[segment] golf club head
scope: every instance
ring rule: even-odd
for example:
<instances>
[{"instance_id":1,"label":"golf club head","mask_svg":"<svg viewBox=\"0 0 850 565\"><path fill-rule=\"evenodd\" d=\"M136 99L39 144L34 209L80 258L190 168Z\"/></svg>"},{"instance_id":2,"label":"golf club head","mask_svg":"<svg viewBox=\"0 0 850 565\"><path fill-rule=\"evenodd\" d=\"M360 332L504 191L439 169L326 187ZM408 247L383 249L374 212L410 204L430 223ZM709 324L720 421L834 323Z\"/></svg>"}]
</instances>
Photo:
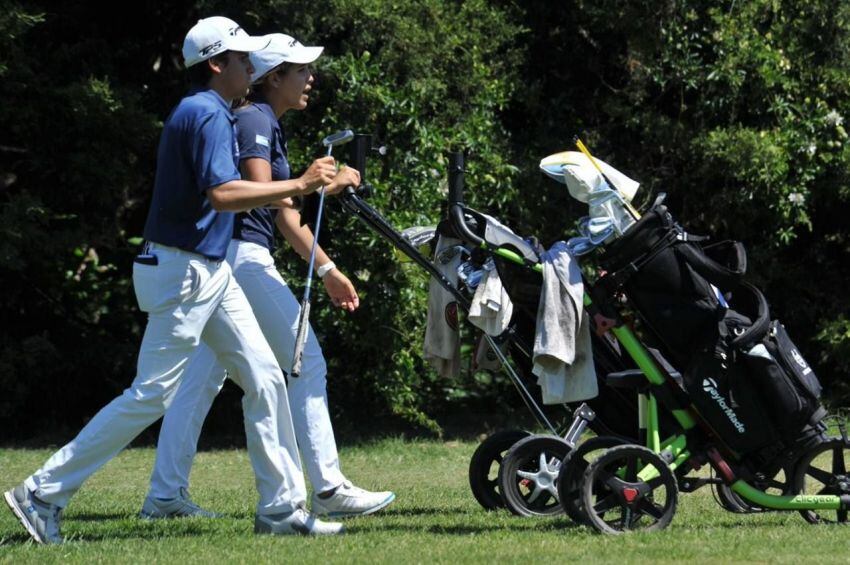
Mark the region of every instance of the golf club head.
<instances>
[{"instance_id":1,"label":"golf club head","mask_svg":"<svg viewBox=\"0 0 850 565\"><path fill-rule=\"evenodd\" d=\"M354 131L347 129L339 131L324 138L322 142L325 147L330 148L350 142L354 137Z\"/></svg>"}]
</instances>

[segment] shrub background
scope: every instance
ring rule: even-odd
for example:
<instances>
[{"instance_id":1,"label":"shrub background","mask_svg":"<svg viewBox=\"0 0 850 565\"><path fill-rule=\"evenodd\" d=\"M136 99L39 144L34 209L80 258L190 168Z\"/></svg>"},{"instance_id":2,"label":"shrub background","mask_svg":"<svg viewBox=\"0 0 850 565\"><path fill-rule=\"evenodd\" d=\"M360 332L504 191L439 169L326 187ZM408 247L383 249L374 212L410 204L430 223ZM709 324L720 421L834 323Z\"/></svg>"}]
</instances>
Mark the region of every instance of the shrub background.
<instances>
[{"instance_id":1,"label":"shrub background","mask_svg":"<svg viewBox=\"0 0 850 565\"><path fill-rule=\"evenodd\" d=\"M307 43L326 46L310 108L284 118L295 170L320 153L319 138L343 127L373 133L389 152L369 162L369 177L376 190L371 203L399 227L437 222L445 192L445 152L454 147L468 150L467 196L474 207L488 210L522 233L537 235L545 243L567 237L581 211L562 188L536 172L540 157L570 148L572 135L579 132L595 153L643 182L644 199L664 190L675 214L693 232L743 240L749 251L751 272L825 384L833 406L850 403L850 299L845 289L850 275L850 157L844 120L850 113L850 6L824 0L682 1L675 2L450 0L255 0L234 4L218 1L139 2L116 11L109 2L0 1L0 320L0 441L20 441L72 433L131 381L144 320L136 308L129 274L149 201L161 122L186 90L179 52L185 32L200 16L228 14L253 33L285 31ZM402 430L433 434L456 425L476 431L523 409L504 378L466 372L455 382L438 378L420 359L428 280L414 265L398 263L387 244L332 205L325 245L357 286L364 302L353 316L333 311L319 291L313 313L329 362L329 387L336 426L341 435L366 436ZM229 386L216 405L207 427L215 435L241 434L239 391ZM306 267L285 248L280 255L282 270L299 295Z\"/></svg>"}]
</instances>

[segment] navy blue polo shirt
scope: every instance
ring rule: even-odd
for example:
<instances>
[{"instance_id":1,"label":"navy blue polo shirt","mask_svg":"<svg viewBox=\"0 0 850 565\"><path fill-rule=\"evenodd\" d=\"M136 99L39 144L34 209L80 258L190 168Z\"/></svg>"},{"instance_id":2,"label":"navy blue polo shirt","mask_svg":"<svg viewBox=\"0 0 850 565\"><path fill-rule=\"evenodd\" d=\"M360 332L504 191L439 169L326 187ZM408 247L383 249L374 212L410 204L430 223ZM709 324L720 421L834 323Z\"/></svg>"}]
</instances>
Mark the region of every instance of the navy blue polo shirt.
<instances>
[{"instance_id":1,"label":"navy blue polo shirt","mask_svg":"<svg viewBox=\"0 0 850 565\"><path fill-rule=\"evenodd\" d=\"M282 130L271 106L262 97L255 97L250 104L237 109L235 113L237 120L237 137L241 160L252 158L262 158L271 164L272 181L289 180L291 173L287 157L287 146ZM270 250L274 250L275 219L278 210L269 208L256 208L249 211L237 214L235 219L233 237L242 240L264 246Z\"/></svg>"},{"instance_id":2,"label":"navy blue polo shirt","mask_svg":"<svg viewBox=\"0 0 850 565\"><path fill-rule=\"evenodd\" d=\"M240 178L238 167L239 153L235 130L235 119L224 99L212 89L194 91L182 99L166 120L158 148L156 177L151 205L143 233L146 240L200 254L215 260L224 259L233 231L234 214L230 212L216 212L206 196L207 189Z\"/></svg>"}]
</instances>

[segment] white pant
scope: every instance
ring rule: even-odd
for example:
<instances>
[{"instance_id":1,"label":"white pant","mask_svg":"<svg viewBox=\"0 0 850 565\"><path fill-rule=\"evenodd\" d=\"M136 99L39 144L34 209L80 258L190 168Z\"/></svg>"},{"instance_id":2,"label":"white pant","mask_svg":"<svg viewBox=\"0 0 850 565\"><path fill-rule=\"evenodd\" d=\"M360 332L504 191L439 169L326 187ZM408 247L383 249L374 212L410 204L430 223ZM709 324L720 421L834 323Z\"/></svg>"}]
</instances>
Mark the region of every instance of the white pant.
<instances>
[{"instance_id":1,"label":"white pant","mask_svg":"<svg viewBox=\"0 0 850 565\"><path fill-rule=\"evenodd\" d=\"M214 351L244 392L243 407L249 455L255 472L259 496L258 513L269 514L291 511L305 502L306 494L287 397L285 379L259 327L248 302L226 262L209 261L199 255L153 244L153 251L158 257L158 266L134 264L133 280L138 304L149 316L138 359L137 375L130 387L99 412L73 440L53 455L42 467L26 480L27 486L42 500L64 507L86 479L114 456L144 429L163 415L172 400L187 366L202 340Z\"/></svg>"},{"instance_id":2,"label":"white pant","mask_svg":"<svg viewBox=\"0 0 850 565\"><path fill-rule=\"evenodd\" d=\"M151 479L151 495L158 498L171 498L177 496L181 487L188 488L190 471L204 419L227 376L227 371L210 348L202 345L189 364L185 376L163 421L158 443L156 461ZM340 470L338 455L327 403L326 388L326 364L320 347L311 327L303 355L302 370L300 377L288 379L288 396L298 444L302 452L307 473L315 491L322 492L338 486L345 480ZM299 303L276 268L268 249L260 245L234 239L228 248L227 261L253 309L260 327L280 365L286 372L291 368L300 307Z\"/></svg>"}]
</instances>

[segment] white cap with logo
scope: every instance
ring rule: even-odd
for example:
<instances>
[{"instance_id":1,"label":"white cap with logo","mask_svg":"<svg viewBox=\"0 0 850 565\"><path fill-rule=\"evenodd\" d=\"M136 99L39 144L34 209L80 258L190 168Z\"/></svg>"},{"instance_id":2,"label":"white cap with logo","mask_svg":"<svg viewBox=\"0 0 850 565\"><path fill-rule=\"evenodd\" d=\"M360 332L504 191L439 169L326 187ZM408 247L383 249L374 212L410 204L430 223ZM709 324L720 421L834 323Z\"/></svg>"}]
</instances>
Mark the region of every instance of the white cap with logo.
<instances>
[{"instance_id":1,"label":"white cap with logo","mask_svg":"<svg viewBox=\"0 0 850 565\"><path fill-rule=\"evenodd\" d=\"M261 39L268 40L268 45L262 49L251 53L250 59L255 71L252 76L252 82L256 82L272 70L285 62L297 64L306 64L311 63L317 59L323 51L324 47L316 46L309 47L303 45L291 36L280 33L268 34Z\"/></svg>"},{"instance_id":2,"label":"white cap with logo","mask_svg":"<svg viewBox=\"0 0 850 565\"><path fill-rule=\"evenodd\" d=\"M252 52L265 48L269 42L268 38L250 36L234 21L225 17L215 16L200 20L190 29L185 38L182 51L185 65L187 68L226 51Z\"/></svg>"}]
</instances>

